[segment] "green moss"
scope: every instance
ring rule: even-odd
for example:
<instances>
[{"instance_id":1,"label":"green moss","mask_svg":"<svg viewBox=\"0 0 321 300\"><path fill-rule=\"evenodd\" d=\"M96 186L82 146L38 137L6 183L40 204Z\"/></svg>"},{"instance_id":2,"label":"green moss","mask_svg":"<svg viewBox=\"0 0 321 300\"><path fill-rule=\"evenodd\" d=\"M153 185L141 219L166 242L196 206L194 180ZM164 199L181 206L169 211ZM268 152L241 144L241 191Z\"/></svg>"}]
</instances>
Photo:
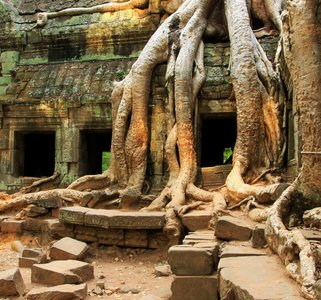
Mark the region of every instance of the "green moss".
<instances>
[{"instance_id":1,"label":"green moss","mask_svg":"<svg viewBox=\"0 0 321 300\"><path fill-rule=\"evenodd\" d=\"M22 59L21 58L20 65L32 65L43 64L47 64L48 62L48 58L38 58L40 57L36 58Z\"/></svg>"}]
</instances>

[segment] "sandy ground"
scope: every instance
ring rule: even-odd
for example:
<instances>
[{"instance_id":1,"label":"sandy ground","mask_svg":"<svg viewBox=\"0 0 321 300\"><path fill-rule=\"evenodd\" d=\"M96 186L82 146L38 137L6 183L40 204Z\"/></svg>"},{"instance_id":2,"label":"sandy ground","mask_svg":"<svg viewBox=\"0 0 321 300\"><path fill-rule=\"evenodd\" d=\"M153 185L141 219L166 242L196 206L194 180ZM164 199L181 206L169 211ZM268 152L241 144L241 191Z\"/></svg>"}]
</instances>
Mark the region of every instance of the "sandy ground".
<instances>
[{"instance_id":1,"label":"sandy ground","mask_svg":"<svg viewBox=\"0 0 321 300\"><path fill-rule=\"evenodd\" d=\"M173 279L173 275L159 277L155 276L155 267L166 264L167 250L157 250L124 248L91 245L90 253L86 260L94 265L95 273L95 278L88 282L88 297L85 299L141 299L146 295L153 295L165 299L169 299L171 282ZM12 242L16 240L20 241L27 247L37 247L37 243L35 238L31 236L21 236L23 237L2 234L0 244L0 271L10 269L18 266L18 259L19 255L16 251L12 250ZM42 285L31 283L31 270L28 268L20 268L25 284L28 290L42 286ZM105 290L102 295L98 295L94 292L100 292L99 289L95 290L97 282L104 282ZM13 297L12 299L26 299L23 297ZM48 245L42 245L44 249L48 249Z\"/></svg>"}]
</instances>

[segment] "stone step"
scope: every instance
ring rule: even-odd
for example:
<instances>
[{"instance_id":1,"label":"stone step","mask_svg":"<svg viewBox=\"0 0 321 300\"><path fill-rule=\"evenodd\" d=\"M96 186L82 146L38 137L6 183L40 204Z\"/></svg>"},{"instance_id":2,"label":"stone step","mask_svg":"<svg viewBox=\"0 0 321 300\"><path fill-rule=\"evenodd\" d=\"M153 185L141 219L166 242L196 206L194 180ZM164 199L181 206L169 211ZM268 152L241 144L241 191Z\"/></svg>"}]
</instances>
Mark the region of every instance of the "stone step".
<instances>
[{"instance_id":1,"label":"stone step","mask_svg":"<svg viewBox=\"0 0 321 300\"><path fill-rule=\"evenodd\" d=\"M221 299L241 299L270 300L283 299L294 300L305 299L302 295L298 287L294 281L289 278L284 266L280 261L278 257L274 255L270 256L262 255L262 251L248 247L235 247L227 246L224 250L218 266L219 278L219 291Z\"/></svg>"},{"instance_id":2,"label":"stone step","mask_svg":"<svg viewBox=\"0 0 321 300\"><path fill-rule=\"evenodd\" d=\"M59 220L64 223L75 224L79 225L103 228L118 229L162 229L165 222L165 212L154 212L132 211L109 210L99 209L93 209L82 207L64 207L60 209L59 216Z\"/></svg>"},{"instance_id":3,"label":"stone step","mask_svg":"<svg viewBox=\"0 0 321 300\"><path fill-rule=\"evenodd\" d=\"M207 229L211 216L211 211L205 210L193 210L183 215L182 222L184 225L190 231L195 231L205 229Z\"/></svg>"}]
</instances>

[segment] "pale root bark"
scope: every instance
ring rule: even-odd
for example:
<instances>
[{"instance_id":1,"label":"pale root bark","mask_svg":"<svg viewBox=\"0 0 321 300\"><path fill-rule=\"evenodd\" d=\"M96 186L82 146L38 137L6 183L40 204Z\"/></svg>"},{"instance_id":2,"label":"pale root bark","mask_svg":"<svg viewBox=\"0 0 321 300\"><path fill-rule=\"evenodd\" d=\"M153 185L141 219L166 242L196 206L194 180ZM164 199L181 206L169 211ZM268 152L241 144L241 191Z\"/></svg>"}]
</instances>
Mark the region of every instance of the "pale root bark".
<instances>
[{"instance_id":1,"label":"pale root bark","mask_svg":"<svg viewBox=\"0 0 321 300\"><path fill-rule=\"evenodd\" d=\"M279 255L286 265L291 275L303 285L303 290L308 297L319 299L320 295L314 283L320 278L317 267L317 255L310 244L298 230L288 230L285 225L285 216L290 213L290 208L296 205L295 201L309 200L309 208L321 205L320 196L321 188L321 157L320 153L321 145L320 137L321 133L321 111L320 107L321 79L321 59L319 42L321 37L321 18L317 11L320 4L318 1L295 0L297 1L288 1L284 21L283 39L284 43L284 55L293 84L293 100L298 111L302 147L299 156L302 164L300 177L282 195L275 203L272 208L267 222L266 235L269 246Z\"/></svg>"}]
</instances>

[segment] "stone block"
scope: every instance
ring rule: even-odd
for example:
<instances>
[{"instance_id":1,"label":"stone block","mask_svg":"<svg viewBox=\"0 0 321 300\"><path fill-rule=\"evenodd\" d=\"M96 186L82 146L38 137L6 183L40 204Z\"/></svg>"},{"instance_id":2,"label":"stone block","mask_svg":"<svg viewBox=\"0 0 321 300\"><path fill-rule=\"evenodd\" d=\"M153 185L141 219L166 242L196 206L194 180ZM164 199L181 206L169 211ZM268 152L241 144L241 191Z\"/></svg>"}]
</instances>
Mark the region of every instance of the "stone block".
<instances>
[{"instance_id":1,"label":"stone block","mask_svg":"<svg viewBox=\"0 0 321 300\"><path fill-rule=\"evenodd\" d=\"M90 209L86 214L85 216L84 223L87 226L99 227L104 228L109 228L110 218L113 214L113 211L106 210L102 209Z\"/></svg>"},{"instance_id":2,"label":"stone block","mask_svg":"<svg viewBox=\"0 0 321 300\"><path fill-rule=\"evenodd\" d=\"M49 208L57 208L62 206L63 204L63 200L59 197L56 195L51 195L44 199L31 199L27 200L27 203L36 205L40 207Z\"/></svg>"},{"instance_id":3,"label":"stone block","mask_svg":"<svg viewBox=\"0 0 321 300\"><path fill-rule=\"evenodd\" d=\"M166 249L169 244L169 240L167 236L161 231L148 231L148 247L152 249L156 249L166 247Z\"/></svg>"},{"instance_id":4,"label":"stone block","mask_svg":"<svg viewBox=\"0 0 321 300\"><path fill-rule=\"evenodd\" d=\"M75 284L82 283L86 281L94 278L94 270L93 266L87 263L75 260L64 260L60 261L55 261L45 264L35 264L32 266L31 281L37 283L43 284L51 286L65 284Z\"/></svg>"},{"instance_id":5,"label":"stone block","mask_svg":"<svg viewBox=\"0 0 321 300\"><path fill-rule=\"evenodd\" d=\"M19 234L22 233L23 229L23 222L22 220L18 220L6 219L2 221L1 226L1 231L5 233L15 233Z\"/></svg>"},{"instance_id":6,"label":"stone block","mask_svg":"<svg viewBox=\"0 0 321 300\"><path fill-rule=\"evenodd\" d=\"M31 268L34 264L45 263L47 260L45 255L41 255L43 256L35 257L19 257L19 267L22 268Z\"/></svg>"},{"instance_id":7,"label":"stone block","mask_svg":"<svg viewBox=\"0 0 321 300\"><path fill-rule=\"evenodd\" d=\"M215 273L214 275L202 276L176 276L171 286L172 294L171 300L193 300L197 299L212 300L219 300L218 293L218 277Z\"/></svg>"},{"instance_id":8,"label":"stone block","mask_svg":"<svg viewBox=\"0 0 321 300\"><path fill-rule=\"evenodd\" d=\"M214 264L214 253L217 252L218 245L212 248L201 248L185 245L179 245L170 247L168 253L168 262L171 267L172 272L176 275L207 275L211 274L216 266Z\"/></svg>"},{"instance_id":9,"label":"stone block","mask_svg":"<svg viewBox=\"0 0 321 300\"><path fill-rule=\"evenodd\" d=\"M50 258L54 260L69 260L67 259L81 260L85 258L88 252L89 248L87 244L83 242L73 239L69 237L65 237L60 240L54 243L51 247L49 253Z\"/></svg>"},{"instance_id":10,"label":"stone block","mask_svg":"<svg viewBox=\"0 0 321 300\"><path fill-rule=\"evenodd\" d=\"M58 285L53 287L43 288L39 288L31 290L26 296L27 300L42 300L47 299L45 300L67 299L71 299L76 300L85 299L87 295L87 285L85 284L81 284L77 285L73 284L65 284L63 285Z\"/></svg>"},{"instance_id":11,"label":"stone block","mask_svg":"<svg viewBox=\"0 0 321 300\"><path fill-rule=\"evenodd\" d=\"M218 219L216 226L215 232L215 236L220 239L227 240L238 240L242 241L249 240L251 237L252 233L252 229L251 225L250 225L244 221L233 217L227 216L223 216Z\"/></svg>"},{"instance_id":12,"label":"stone block","mask_svg":"<svg viewBox=\"0 0 321 300\"><path fill-rule=\"evenodd\" d=\"M64 224L60 222L57 220L50 220L52 221L47 221L48 231L49 235L54 238L57 239L61 238L62 237L74 237L74 229L73 225L68 224Z\"/></svg>"},{"instance_id":13,"label":"stone block","mask_svg":"<svg viewBox=\"0 0 321 300\"><path fill-rule=\"evenodd\" d=\"M148 212L138 211L132 212L114 211L114 214L110 218L110 228L131 229L162 229L164 225L165 219L165 212Z\"/></svg>"},{"instance_id":14,"label":"stone block","mask_svg":"<svg viewBox=\"0 0 321 300\"><path fill-rule=\"evenodd\" d=\"M223 248L221 255L221 259L224 258L233 257L252 256L262 256L266 255L266 253L264 250L256 249L255 249L251 247L243 246L231 245L227 245L227 246Z\"/></svg>"},{"instance_id":15,"label":"stone block","mask_svg":"<svg viewBox=\"0 0 321 300\"><path fill-rule=\"evenodd\" d=\"M71 207L66 207L60 208L59 215L59 219L61 222L73 224L84 225L85 215L89 210L88 208L82 207L75 206Z\"/></svg>"},{"instance_id":16,"label":"stone block","mask_svg":"<svg viewBox=\"0 0 321 300\"><path fill-rule=\"evenodd\" d=\"M19 269L17 268L13 268L15 269L12 269L0 272L0 297L13 296L21 296L25 294L26 290L26 288L22 277Z\"/></svg>"},{"instance_id":17,"label":"stone block","mask_svg":"<svg viewBox=\"0 0 321 300\"><path fill-rule=\"evenodd\" d=\"M242 257L233 257L221 258L219 264L219 290L221 299L255 299L259 300L268 299L280 299L303 300L299 287L293 280L289 278L288 274L284 267L280 262L278 257L274 256L244 256Z\"/></svg>"},{"instance_id":18,"label":"stone block","mask_svg":"<svg viewBox=\"0 0 321 300\"><path fill-rule=\"evenodd\" d=\"M79 240L87 242L96 242L97 240L97 228L92 227L88 227L79 225L75 225L75 229L74 231L75 237L78 241Z\"/></svg>"},{"instance_id":19,"label":"stone block","mask_svg":"<svg viewBox=\"0 0 321 300\"><path fill-rule=\"evenodd\" d=\"M183 241L183 244L192 245L199 243L206 242L215 242L216 240L213 231L195 231L197 232L188 233L190 234L186 235Z\"/></svg>"},{"instance_id":20,"label":"stone block","mask_svg":"<svg viewBox=\"0 0 321 300\"><path fill-rule=\"evenodd\" d=\"M265 225L263 224L257 224L254 228L252 234L252 247L255 248L262 248L267 245L266 239L265 236Z\"/></svg>"},{"instance_id":21,"label":"stone block","mask_svg":"<svg viewBox=\"0 0 321 300\"><path fill-rule=\"evenodd\" d=\"M100 244L109 245L124 246L124 231L120 229L106 229L104 230L97 230L97 236L99 245Z\"/></svg>"},{"instance_id":22,"label":"stone block","mask_svg":"<svg viewBox=\"0 0 321 300\"><path fill-rule=\"evenodd\" d=\"M211 216L211 212L210 211L202 210L195 210L190 212L189 212L183 216L182 221L189 231L194 231L208 228L208 224L210 220Z\"/></svg>"},{"instance_id":23,"label":"stone block","mask_svg":"<svg viewBox=\"0 0 321 300\"><path fill-rule=\"evenodd\" d=\"M44 221L41 219L32 218L28 218L24 220L23 227L24 230L29 231L37 232L41 232L44 225Z\"/></svg>"},{"instance_id":24,"label":"stone block","mask_svg":"<svg viewBox=\"0 0 321 300\"><path fill-rule=\"evenodd\" d=\"M44 254L41 248L25 248L22 252L22 257L26 257L35 258L39 257Z\"/></svg>"},{"instance_id":25,"label":"stone block","mask_svg":"<svg viewBox=\"0 0 321 300\"><path fill-rule=\"evenodd\" d=\"M124 242L124 246L127 247L147 248L148 246L148 238L147 231L145 230L125 230L124 233L125 238Z\"/></svg>"}]
</instances>

